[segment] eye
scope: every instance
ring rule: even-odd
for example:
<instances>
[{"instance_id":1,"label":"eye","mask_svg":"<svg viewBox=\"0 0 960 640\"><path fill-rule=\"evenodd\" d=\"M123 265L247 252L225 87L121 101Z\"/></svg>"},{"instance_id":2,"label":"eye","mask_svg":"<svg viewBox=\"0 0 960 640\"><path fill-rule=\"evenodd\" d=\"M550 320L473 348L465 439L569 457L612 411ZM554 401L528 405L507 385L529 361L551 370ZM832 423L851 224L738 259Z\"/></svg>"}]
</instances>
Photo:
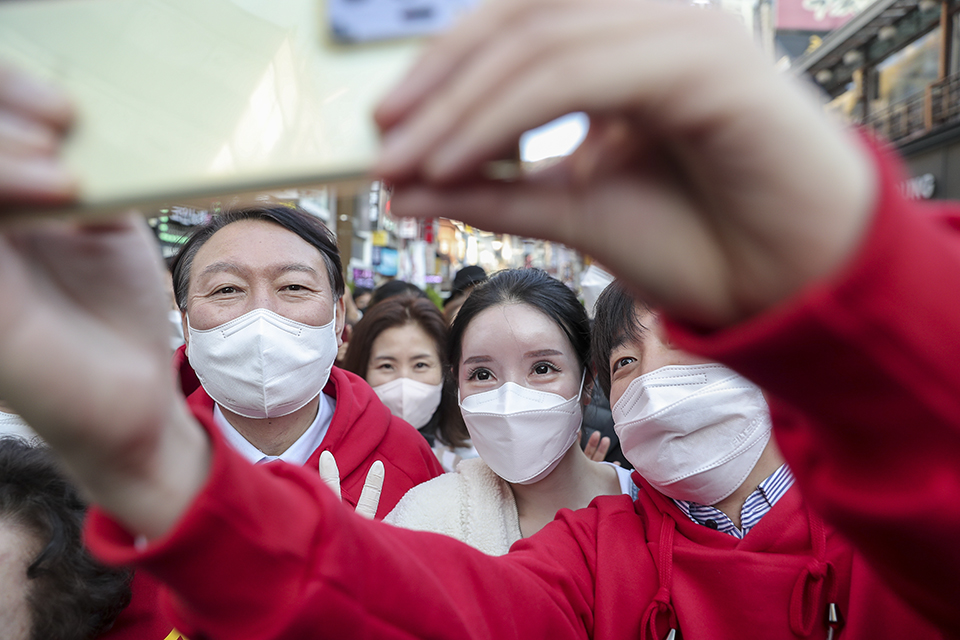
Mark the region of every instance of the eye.
<instances>
[{"instance_id":1,"label":"eye","mask_svg":"<svg viewBox=\"0 0 960 640\"><path fill-rule=\"evenodd\" d=\"M611 368L611 372L615 372L620 369L631 364L636 361L636 358L630 357L629 356L617 359L613 364Z\"/></svg>"},{"instance_id":2,"label":"eye","mask_svg":"<svg viewBox=\"0 0 960 640\"><path fill-rule=\"evenodd\" d=\"M381 370L393 370L394 366L390 363L385 362L380 364L377 368Z\"/></svg>"},{"instance_id":3,"label":"eye","mask_svg":"<svg viewBox=\"0 0 960 640\"><path fill-rule=\"evenodd\" d=\"M551 363L547 362L540 362L535 364L533 368L533 372L538 375L547 375L547 374L560 371L560 369Z\"/></svg>"},{"instance_id":4,"label":"eye","mask_svg":"<svg viewBox=\"0 0 960 640\"><path fill-rule=\"evenodd\" d=\"M418 362L413 366L417 369L421 369L421 370L430 368L430 367L429 363L425 362Z\"/></svg>"},{"instance_id":5,"label":"eye","mask_svg":"<svg viewBox=\"0 0 960 640\"><path fill-rule=\"evenodd\" d=\"M487 381L493 379L493 374L488 369L484 368L478 368L471 371L468 376L467 380L483 381Z\"/></svg>"},{"instance_id":6,"label":"eye","mask_svg":"<svg viewBox=\"0 0 960 640\"><path fill-rule=\"evenodd\" d=\"M237 288L230 286L225 286L213 292L216 294L221 294L228 295L233 294L238 292Z\"/></svg>"}]
</instances>

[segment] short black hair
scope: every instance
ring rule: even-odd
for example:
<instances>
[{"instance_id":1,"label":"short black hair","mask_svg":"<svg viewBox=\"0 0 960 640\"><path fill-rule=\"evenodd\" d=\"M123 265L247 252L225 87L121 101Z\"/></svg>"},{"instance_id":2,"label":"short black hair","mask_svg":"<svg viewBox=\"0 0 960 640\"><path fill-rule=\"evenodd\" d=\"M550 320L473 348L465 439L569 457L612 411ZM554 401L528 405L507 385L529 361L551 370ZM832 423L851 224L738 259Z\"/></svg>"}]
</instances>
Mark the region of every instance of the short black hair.
<instances>
[{"instance_id":1,"label":"short black hair","mask_svg":"<svg viewBox=\"0 0 960 640\"><path fill-rule=\"evenodd\" d=\"M128 570L106 567L95 560L82 544L81 533L86 507L77 490L65 477L50 451L44 445L32 445L18 436L0 437L0 520L23 527L40 542L41 550L27 568L28 585L27 602L31 612L31 640L91 640L110 628L116 617L129 603L131 574Z\"/></svg>"},{"instance_id":2,"label":"short black hair","mask_svg":"<svg viewBox=\"0 0 960 640\"><path fill-rule=\"evenodd\" d=\"M189 282L192 263L199 249L218 231L235 222L246 220L260 220L274 223L292 232L319 251L324 261L336 300L344 294L345 286L342 270L342 263L336 238L320 219L298 208L285 206L272 206L270 207L255 207L222 213L215 216L207 223L197 228L175 257L171 268L177 305L182 311L186 311Z\"/></svg>"},{"instance_id":3,"label":"short black hair","mask_svg":"<svg viewBox=\"0 0 960 640\"><path fill-rule=\"evenodd\" d=\"M427 294L421 289L415 285L401 280L391 280L381 285L372 291L372 295L367 307L368 310L372 308L381 302L395 296L404 295L427 299Z\"/></svg>"},{"instance_id":4,"label":"short black hair","mask_svg":"<svg viewBox=\"0 0 960 640\"><path fill-rule=\"evenodd\" d=\"M605 288L596 301L591 346L598 380L602 390L609 399L611 380L609 364L610 355L614 350L627 342L640 340L648 328L640 323L639 316L652 311L647 303L629 292L622 281L617 280Z\"/></svg>"},{"instance_id":5,"label":"short black hair","mask_svg":"<svg viewBox=\"0 0 960 640\"><path fill-rule=\"evenodd\" d=\"M518 303L528 304L546 315L557 324L569 340L575 351L581 370L589 370L590 337L589 320L583 306L570 288L540 269L517 269L498 272L482 283L478 284L462 306L451 328L448 340L449 359L456 379L462 348L463 333L477 315L488 308L503 304Z\"/></svg>"}]
</instances>

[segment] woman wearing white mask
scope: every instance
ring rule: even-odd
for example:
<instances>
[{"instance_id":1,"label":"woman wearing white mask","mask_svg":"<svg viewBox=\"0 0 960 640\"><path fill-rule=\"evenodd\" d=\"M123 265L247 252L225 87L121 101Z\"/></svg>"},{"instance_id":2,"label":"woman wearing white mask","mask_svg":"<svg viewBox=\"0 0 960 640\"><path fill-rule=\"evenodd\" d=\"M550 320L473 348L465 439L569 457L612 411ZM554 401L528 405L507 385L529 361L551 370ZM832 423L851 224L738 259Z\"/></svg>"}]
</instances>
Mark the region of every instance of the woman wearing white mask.
<instances>
[{"instance_id":1,"label":"woman wearing white mask","mask_svg":"<svg viewBox=\"0 0 960 640\"><path fill-rule=\"evenodd\" d=\"M457 406L455 385L445 373L447 366L445 354L447 326L438 308L427 297L401 294L373 305L354 328L342 368L363 377L394 415L406 421L419 430L433 449L445 470L452 471L461 459L476 456Z\"/></svg>"},{"instance_id":2,"label":"woman wearing white mask","mask_svg":"<svg viewBox=\"0 0 960 640\"><path fill-rule=\"evenodd\" d=\"M475 289L451 327L449 355L458 381L461 413L481 459L461 462L455 474L448 474L411 489L385 520L398 526L449 534L491 555L504 554L514 542L537 532L562 508L579 509L599 495L636 492L628 472L612 465L591 461L580 449L579 436L585 390L592 380L587 370L589 346L589 326L586 312L569 288L540 270L503 271Z\"/></svg>"}]
</instances>

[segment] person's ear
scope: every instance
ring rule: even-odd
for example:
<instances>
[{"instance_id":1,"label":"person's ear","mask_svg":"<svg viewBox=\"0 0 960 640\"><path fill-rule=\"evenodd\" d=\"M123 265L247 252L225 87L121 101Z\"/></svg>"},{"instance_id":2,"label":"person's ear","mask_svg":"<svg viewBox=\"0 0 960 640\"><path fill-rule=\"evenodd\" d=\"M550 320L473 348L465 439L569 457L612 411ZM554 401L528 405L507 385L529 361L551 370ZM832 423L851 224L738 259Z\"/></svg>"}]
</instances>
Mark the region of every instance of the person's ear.
<instances>
[{"instance_id":1,"label":"person's ear","mask_svg":"<svg viewBox=\"0 0 960 640\"><path fill-rule=\"evenodd\" d=\"M588 406L591 402L594 383L594 379L592 373L588 371L581 396L581 405L584 407Z\"/></svg>"},{"instance_id":2,"label":"person's ear","mask_svg":"<svg viewBox=\"0 0 960 640\"><path fill-rule=\"evenodd\" d=\"M335 302L335 325L338 347L343 344L342 335L345 323L345 302L342 296Z\"/></svg>"},{"instance_id":3,"label":"person's ear","mask_svg":"<svg viewBox=\"0 0 960 640\"><path fill-rule=\"evenodd\" d=\"M189 344L190 335L188 318L186 313L180 310L181 316L181 321L184 340L187 345Z\"/></svg>"}]
</instances>

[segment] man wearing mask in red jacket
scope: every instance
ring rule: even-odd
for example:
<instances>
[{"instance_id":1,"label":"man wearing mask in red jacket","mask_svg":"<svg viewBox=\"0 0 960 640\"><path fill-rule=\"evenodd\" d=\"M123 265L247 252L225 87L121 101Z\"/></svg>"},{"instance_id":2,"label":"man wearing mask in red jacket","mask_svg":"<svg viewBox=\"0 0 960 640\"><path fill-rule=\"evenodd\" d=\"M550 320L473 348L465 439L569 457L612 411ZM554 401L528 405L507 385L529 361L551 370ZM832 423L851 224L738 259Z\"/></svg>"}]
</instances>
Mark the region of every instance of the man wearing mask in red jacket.
<instances>
[{"instance_id":1,"label":"man wearing mask in red jacket","mask_svg":"<svg viewBox=\"0 0 960 640\"><path fill-rule=\"evenodd\" d=\"M218 216L194 233L179 253L172 267L176 301L183 315L185 344L176 354L182 390L195 414L210 416L224 437L245 459L255 464L277 460L317 470L321 452L331 451L340 470L341 492L346 503L356 506L368 471L375 460L382 461L386 478L377 515L382 518L411 487L443 473L420 435L390 413L361 378L334 367L344 322L343 281L339 252L333 235L317 218L294 208L276 206L241 210Z\"/></svg>"}]
</instances>

